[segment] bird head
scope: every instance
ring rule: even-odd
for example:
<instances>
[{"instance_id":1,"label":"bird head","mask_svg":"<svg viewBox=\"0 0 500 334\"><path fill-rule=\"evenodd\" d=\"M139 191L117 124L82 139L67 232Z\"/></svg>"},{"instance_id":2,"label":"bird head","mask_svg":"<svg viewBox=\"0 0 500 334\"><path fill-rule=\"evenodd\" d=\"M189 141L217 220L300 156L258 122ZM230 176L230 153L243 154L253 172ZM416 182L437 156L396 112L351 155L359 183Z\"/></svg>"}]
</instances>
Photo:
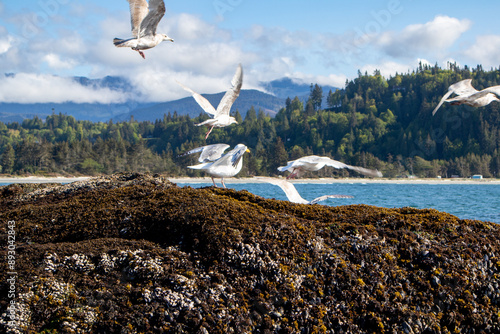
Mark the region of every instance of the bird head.
<instances>
[{"instance_id":1,"label":"bird head","mask_svg":"<svg viewBox=\"0 0 500 334\"><path fill-rule=\"evenodd\" d=\"M163 40L164 41L169 41L174 42L174 40L167 35L166 34L162 34Z\"/></svg>"},{"instance_id":2,"label":"bird head","mask_svg":"<svg viewBox=\"0 0 500 334\"><path fill-rule=\"evenodd\" d=\"M230 116L229 119L229 124L238 124L238 123L234 117Z\"/></svg>"}]
</instances>

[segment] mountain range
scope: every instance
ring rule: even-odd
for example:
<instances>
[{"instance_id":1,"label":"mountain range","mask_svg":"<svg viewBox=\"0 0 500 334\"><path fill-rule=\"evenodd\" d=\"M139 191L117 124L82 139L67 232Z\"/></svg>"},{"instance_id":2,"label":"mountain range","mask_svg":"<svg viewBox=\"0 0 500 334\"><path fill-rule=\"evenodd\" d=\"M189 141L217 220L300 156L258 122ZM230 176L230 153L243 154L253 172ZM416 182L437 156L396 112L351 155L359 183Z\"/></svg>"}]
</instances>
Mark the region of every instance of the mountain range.
<instances>
[{"instance_id":1,"label":"mountain range","mask_svg":"<svg viewBox=\"0 0 500 334\"><path fill-rule=\"evenodd\" d=\"M191 96L181 99L156 103L131 101L124 103L101 104L97 103L76 103L72 102L60 103L33 103L29 104L13 103L0 103L0 121L5 123L18 122L37 116L43 118L53 113L60 113L73 116L78 120L101 121L105 122L110 120L117 121L126 121L132 117L138 121L154 121L162 118L164 114L176 112L180 115L188 115L192 118L204 112ZM243 117L252 106L257 110L262 109L266 114L273 116L284 106L288 97L292 98L296 96L305 102L310 94L310 84L299 83L290 78L284 78L260 84L264 91L250 89L241 91L240 95L232 107L232 112L238 110ZM91 79L84 77L74 77L73 79L82 85L112 89L126 93L133 92L134 88L126 78L108 76L101 79ZM202 94L216 108L225 92L214 94ZM337 88L330 86L322 86L325 100L329 90L335 91Z\"/></svg>"}]
</instances>

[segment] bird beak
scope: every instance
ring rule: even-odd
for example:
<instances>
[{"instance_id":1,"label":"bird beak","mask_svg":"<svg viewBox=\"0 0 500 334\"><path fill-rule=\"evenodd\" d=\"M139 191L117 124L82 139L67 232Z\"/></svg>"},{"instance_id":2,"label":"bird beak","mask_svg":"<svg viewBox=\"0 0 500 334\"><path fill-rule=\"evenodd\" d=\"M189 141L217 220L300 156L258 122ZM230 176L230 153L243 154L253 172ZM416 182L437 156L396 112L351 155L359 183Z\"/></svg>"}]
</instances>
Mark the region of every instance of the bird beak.
<instances>
[{"instance_id":1,"label":"bird beak","mask_svg":"<svg viewBox=\"0 0 500 334\"><path fill-rule=\"evenodd\" d=\"M245 152L250 153L250 150L247 148Z\"/></svg>"}]
</instances>

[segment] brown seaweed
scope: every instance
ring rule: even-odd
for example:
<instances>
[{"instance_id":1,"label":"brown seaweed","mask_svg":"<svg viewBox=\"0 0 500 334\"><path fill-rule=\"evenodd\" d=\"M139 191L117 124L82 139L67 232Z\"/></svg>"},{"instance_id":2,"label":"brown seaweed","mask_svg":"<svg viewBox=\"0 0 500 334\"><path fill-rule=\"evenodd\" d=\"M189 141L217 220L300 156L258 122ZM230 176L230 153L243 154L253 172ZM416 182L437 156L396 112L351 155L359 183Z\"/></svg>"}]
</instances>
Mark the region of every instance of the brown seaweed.
<instances>
[{"instance_id":1,"label":"brown seaweed","mask_svg":"<svg viewBox=\"0 0 500 334\"><path fill-rule=\"evenodd\" d=\"M341 333L437 333L470 332L498 333L500 329L500 234L498 225L488 222L465 220L432 209L396 208L391 209L362 205L332 207L317 205L304 205L263 198L247 192L228 189L179 187L158 175L131 173L96 178L66 185L8 186L0 188L1 245L7 245L7 221L15 221L17 290L16 297L19 332L136 333L144 332L199 333ZM0 330L15 332L14 327L8 325L8 298L3 298L0 307ZM8 295L8 264L5 260L1 265L0 291L3 297ZM2 257L6 257L6 247L2 247Z\"/></svg>"}]
</instances>

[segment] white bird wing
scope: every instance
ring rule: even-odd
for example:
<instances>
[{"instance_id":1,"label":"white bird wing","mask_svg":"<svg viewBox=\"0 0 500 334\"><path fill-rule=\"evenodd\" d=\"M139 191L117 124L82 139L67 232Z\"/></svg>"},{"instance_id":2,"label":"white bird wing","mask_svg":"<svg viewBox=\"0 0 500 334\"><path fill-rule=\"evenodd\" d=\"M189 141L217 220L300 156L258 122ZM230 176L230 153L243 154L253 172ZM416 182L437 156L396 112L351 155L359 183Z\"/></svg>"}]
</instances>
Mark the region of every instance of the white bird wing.
<instances>
[{"instance_id":1,"label":"white bird wing","mask_svg":"<svg viewBox=\"0 0 500 334\"><path fill-rule=\"evenodd\" d=\"M246 146L242 145L237 145L237 147L228 153L231 153L232 151L231 157L232 155L231 162L232 166L235 167L236 167L245 152L249 152L248 148Z\"/></svg>"},{"instance_id":2,"label":"white bird wing","mask_svg":"<svg viewBox=\"0 0 500 334\"><path fill-rule=\"evenodd\" d=\"M198 159L199 162L205 162L214 161L220 158L225 150L230 147L229 145L225 144L214 144L212 145L208 145L196 148L195 148L180 155L181 156L183 156L196 153L201 152L201 153Z\"/></svg>"},{"instance_id":3,"label":"white bird wing","mask_svg":"<svg viewBox=\"0 0 500 334\"><path fill-rule=\"evenodd\" d=\"M279 186L284 192L290 202L302 204L309 204L309 201L308 201L301 197L301 196L296 189L293 184L283 179L263 177L255 177L258 179L262 180L271 184Z\"/></svg>"},{"instance_id":4,"label":"white bird wing","mask_svg":"<svg viewBox=\"0 0 500 334\"><path fill-rule=\"evenodd\" d=\"M449 86L448 91L443 97L432 113L433 116L445 101L448 102L447 100L452 94L456 94L460 97L468 96L479 92L471 85L472 79L466 79L458 82ZM461 98L456 98L459 99Z\"/></svg>"},{"instance_id":5,"label":"white bird wing","mask_svg":"<svg viewBox=\"0 0 500 334\"><path fill-rule=\"evenodd\" d=\"M156 33L157 26L164 15L166 10L165 5L163 0L150 0L149 5L149 11L140 24L139 34L138 37L148 36L150 35L154 36Z\"/></svg>"},{"instance_id":6,"label":"white bird wing","mask_svg":"<svg viewBox=\"0 0 500 334\"><path fill-rule=\"evenodd\" d=\"M143 20L147 15L149 11L148 8L148 4L146 0L128 0L130 8L131 19L132 33L134 37L138 38L139 31L141 24Z\"/></svg>"},{"instance_id":7,"label":"white bird wing","mask_svg":"<svg viewBox=\"0 0 500 334\"><path fill-rule=\"evenodd\" d=\"M466 79L458 82L454 84L450 85L449 90L450 90L454 93L461 96L467 96L479 92L471 85L472 79Z\"/></svg>"},{"instance_id":8,"label":"white bird wing","mask_svg":"<svg viewBox=\"0 0 500 334\"><path fill-rule=\"evenodd\" d=\"M214 116L216 115L216 111L215 109L208 100L201 95L195 92L181 83L177 81L176 81L182 88L191 93L196 102L197 102L207 114Z\"/></svg>"},{"instance_id":9,"label":"white bird wing","mask_svg":"<svg viewBox=\"0 0 500 334\"><path fill-rule=\"evenodd\" d=\"M454 92L449 90L442 98L438 104L433 111L432 113L433 117L434 115L440 107L448 98Z\"/></svg>"},{"instance_id":10,"label":"white bird wing","mask_svg":"<svg viewBox=\"0 0 500 334\"><path fill-rule=\"evenodd\" d=\"M286 171L290 169L293 169L302 168L306 170L314 170L315 168L321 161L315 158L320 158L316 156L306 156L292 161L288 161L286 166L277 167L279 171Z\"/></svg>"},{"instance_id":11,"label":"white bird wing","mask_svg":"<svg viewBox=\"0 0 500 334\"><path fill-rule=\"evenodd\" d=\"M189 166L186 168L195 169L207 169L214 164L212 163L214 162L207 162L209 163L204 163L196 165Z\"/></svg>"},{"instance_id":12,"label":"white bird wing","mask_svg":"<svg viewBox=\"0 0 500 334\"><path fill-rule=\"evenodd\" d=\"M324 195L314 199L315 200L309 201L305 200L298 192L293 184L289 182L284 179L264 177L255 177L258 179L262 180L271 184L279 186L285 193L290 202L301 204L314 204L321 201L325 200L329 198L353 198L353 196L345 195Z\"/></svg>"},{"instance_id":13,"label":"white bird wing","mask_svg":"<svg viewBox=\"0 0 500 334\"><path fill-rule=\"evenodd\" d=\"M218 105L215 117L217 117L220 115L225 115L229 116L231 107L237 98L239 96L243 81L243 72L241 64L239 64L231 82L232 87L225 94Z\"/></svg>"},{"instance_id":14,"label":"white bird wing","mask_svg":"<svg viewBox=\"0 0 500 334\"><path fill-rule=\"evenodd\" d=\"M309 202L309 204L315 204L321 201L323 201L329 198L354 198L353 196L347 195L324 195L317 198L316 198Z\"/></svg>"},{"instance_id":15,"label":"white bird wing","mask_svg":"<svg viewBox=\"0 0 500 334\"><path fill-rule=\"evenodd\" d=\"M286 166L281 166L277 168L278 170L282 172L286 171L291 168L292 168L292 166L295 161L288 161Z\"/></svg>"},{"instance_id":16,"label":"white bird wing","mask_svg":"<svg viewBox=\"0 0 500 334\"><path fill-rule=\"evenodd\" d=\"M214 162L214 166L231 166L235 168L238 164L244 154L244 153L248 151L247 147L243 145L237 145L234 149L230 151L219 159Z\"/></svg>"},{"instance_id":17,"label":"white bird wing","mask_svg":"<svg viewBox=\"0 0 500 334\"><path fill-rule=\"evenodd\" d=\"M346 169L347 168L355 171L366 176L373 177L381 177L384 175L379 171L374 169L370 169L356 166L353 166L347 165Z\"/></svg>"},{"instance_id":18,"label":"white bird wing","mask_svg":"<svg viewBox=\"0 0 500 334\"><path fill-rule=\"evenodd\" d=\"M497 99L500 98L500 86L491 86L493 87L489 87L470 95L470 98L477 99L482 98L490 94L494 95Z\"/></svg>"},{"instance_id":19,"label":"white bird wing","mask_svg":"<svg viewBox=\"0 0 500 334\"><path fill-rule=\"evenodd\" d=\"M307 159L304 161L308 161L310 163L314 163L318 164L321 163L321 164L339 169L347 168L350 166L346 164L341 162L327 157L315 156L310 156L306 157L300 159L302 160Z\"/></svg>"},{"instance_id":20,"label":"white bird wing","mask_svg":"<svg viewBox=\"0 0 500 334\"><path fill-rule=\"evenodd\" d=\"M337 169L349 169L357 172L364 175L372 177L382 177L382 173L377 170L373 169L370 169L362 167L348 165L342 162L326 157L318 157L317 161L321 161L324 165L336 168Z\"/></svg>"}]
</instances>

